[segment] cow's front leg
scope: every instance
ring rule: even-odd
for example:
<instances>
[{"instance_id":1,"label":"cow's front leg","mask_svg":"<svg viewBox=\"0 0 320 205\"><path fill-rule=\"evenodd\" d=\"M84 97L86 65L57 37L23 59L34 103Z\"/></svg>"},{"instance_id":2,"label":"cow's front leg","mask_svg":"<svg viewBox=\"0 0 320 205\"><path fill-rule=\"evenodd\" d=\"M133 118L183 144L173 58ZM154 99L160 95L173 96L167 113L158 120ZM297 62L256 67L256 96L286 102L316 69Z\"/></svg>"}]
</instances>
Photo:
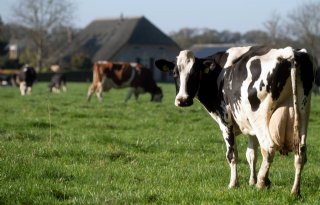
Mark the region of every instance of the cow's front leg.
<instances>
[{"instance_id":1,"label":"cow's front leg","mask_svg":"<svg viewBox=\"0 0 320 205\"><path fill-rule=\"evenodd\" d=\"M22 96L26 95L27 89L26 83L24 82L20 82L20 86L19 84L21 94Z\"/></svg>"},{"instance_id":2,"label":"cow's front leg","mask_svg":"<svg viewBox=\"0 0 320 205\"><path fill-rule=\"evenodd\" d=\"M227 150L226 153L226 157L229 164L231 173L229 185L228 187L231 188L237 187L240 184L238 184L237 165L237 160L238 156L235 138L234 134L231 131L223 135L227 137L224 137L224 138L226 145Z\"/></svg>"},{"instance_id":3,"label":"cow's front leg","mask_svg":"<svg viewBox=\"0 0 320 205\"><path fill-rule=\"evenodd\" d=\"M130 87L128 90L127 96L126 97L124 101L126 104L127 102L131 97L134 91L134 90L135 89Z\"/></svg>"},{"instance_id":4,"label":"cow's front leg","mask_svg":"<svg viewBox=\"0 0 320 205\"><path fill-rule=\"evenodd\" d=\"M262 189L263 188L268 187L271 185L271 181L270 181L268 176L269 174L269 170L275 154L275 149L272 147L271 147L267 149L263 148L261 148L261 152L263 157L263 159L258 175L257 183L256 185L258 189Z\"/></svg>"},{"instance_id":5,"label":"cow's front leg","mask_svg":"<svg viewBox=\"0 0 320 205\"><path fill-rule=\"evenodd\" d=\"M259 144L257 139L256 136L249 136L248 139L248 143L247 147L246 156L250 169L250 172L249 185L255 185L257 181L256 171L257 153L258 144Z\"/></svg>"},{"instance_id":6,"label":"cow's front leg","mask_svg":"<svg viewBox=\"0 0 320 205\"><path fill-rule=\"evenodd\" d=\"M32 87L31 86L27 86L26 93L29 95L31 95L32 91Z\"/></svg>"},{"instance_id":7,"label":"cow's front leg","mask_svg":"<svg viewBox=\"0 0 320 205\"><path fill-rule=\"evenodd\" d=\"M63 92L67 92L67 88L65 84L63 85L62 86L62 90Z\"/></svg>"},{"instance_id":8,"label":"cow's front leg","mask_svg":"<svg viewBox=\"0 0 320 205\"><path fill-rule=\"evenodd\" d=\"M140 92L139 91L137 88L134 93L135 99L137 101L139 97Z\"/></svg>"}]
</instances>

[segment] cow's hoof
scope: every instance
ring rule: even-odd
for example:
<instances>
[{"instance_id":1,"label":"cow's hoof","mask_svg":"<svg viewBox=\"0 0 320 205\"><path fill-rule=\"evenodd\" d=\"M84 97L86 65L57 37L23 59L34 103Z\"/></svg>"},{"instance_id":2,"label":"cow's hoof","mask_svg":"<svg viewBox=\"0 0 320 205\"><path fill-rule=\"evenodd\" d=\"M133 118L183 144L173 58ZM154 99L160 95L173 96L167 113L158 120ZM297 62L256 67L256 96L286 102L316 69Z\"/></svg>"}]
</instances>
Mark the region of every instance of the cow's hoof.
<instances>
[{"instance_id":1,"label":"cow's hoof","mask_svg":"<svg viewBox=\"0 0 320 205\"><path fill-rule=\"evenodd\" d=\"M249 181L249 185L252 186L256 185L257 183L257 182L256 178L251 178Z\"/></svg>"},{"instance_id":2,"label":"cow's hoof","mask_svg":"<svg viewBox=\"0 0 320 205\"><path fill-rule=\"evenodd\" d=\"M301 198L300 189L294 189L294 188L291 190L291 194L296 197Z\"/></svg>"},{"instance_id":3,"label":"cow's hoof","mask_svg":"<svg viewBox=\"0 0 320 205\"><path fill-rule=\"evenodd\" d=\"M239 187L239 183L237 182L230 182L228 186L229 189L231 189Z\"/></svg>"},{"instance_id":4,"label":"cow's hoof","mask_svg":"<svg viewBox=\"0 0 320 205\"><path fill-rule=\"evenodd\" d=\"M271 184L271 182L268 178L264 180L258 180L257 184L256 185L257 188L259 189L270 188Z\"/></svg>"}]
</instances>

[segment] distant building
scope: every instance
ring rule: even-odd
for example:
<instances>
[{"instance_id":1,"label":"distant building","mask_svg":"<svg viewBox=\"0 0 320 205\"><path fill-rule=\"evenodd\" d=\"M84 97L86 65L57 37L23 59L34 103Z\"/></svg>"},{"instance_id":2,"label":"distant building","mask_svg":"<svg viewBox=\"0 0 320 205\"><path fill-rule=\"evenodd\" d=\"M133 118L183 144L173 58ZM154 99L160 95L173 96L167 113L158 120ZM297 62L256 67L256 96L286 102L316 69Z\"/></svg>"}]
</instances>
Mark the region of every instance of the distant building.
<instances>
[{"instance_id":1,"label":"distant building","mask_svg":"<svg viewBox=\"0 0 320 205\"><path fill-rule=\"evenodd\" d=\"M188 49L194 52L195 56L201 58L209 56L214 54L218 52L225 51L230 48L233 47L250 46L254 45L252 44L196 44L191 47Z\"/></svg>"},{"instance_id":2,"label":"distant building","mask_svg":"<svg viewBox=\"0 0 320 205\"><path fill-rule=\"evenodd\" d=\"M108 19L99 19L92 22L78 34L73 42L63 55L59 61L63 64L71 61L72 56L79 54L80 55L84 55L89 58L94 62L100 60L120 61L135 62L140 63L151 69L156 80L166 81L167 76L156 69L155 70L154 61L159 58L173 58L178 55L180 48L174 41L160 30L144 17L138 17L128 18L121 16L120 18Z\"/></svg>"},{"instance_id":3,"label":"distant building","mask_svg":"<svg viewBox=\"0 0 320 205\"><path fill-rule=\"evenodd\" d=\"M9 49L8 56L9 60L17 60L19 56L17 55L19 55L18 52L18 48L17 44L11 44L9 45L8 46L8 51Z\"/></svg>"}]
</instances>

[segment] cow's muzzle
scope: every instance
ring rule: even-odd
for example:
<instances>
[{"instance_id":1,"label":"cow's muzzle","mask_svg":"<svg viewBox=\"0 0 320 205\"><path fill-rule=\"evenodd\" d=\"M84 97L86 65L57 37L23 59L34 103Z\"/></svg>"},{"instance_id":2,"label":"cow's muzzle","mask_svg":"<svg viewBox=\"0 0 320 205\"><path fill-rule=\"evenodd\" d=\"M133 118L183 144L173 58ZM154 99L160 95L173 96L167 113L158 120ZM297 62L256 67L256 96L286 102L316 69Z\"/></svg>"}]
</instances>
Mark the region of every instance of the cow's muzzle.
<instances>
[{"instance_id":1,"label":"cow's muzzle","mask_svg":"<svg viewBox=\"0 0 320 205\"><path fill-rule=\"evenodd\" d=\"M180 97L182 96L178 97L178 95L175 100L175 105L179 107L184 107L191 106L193 103L193 99L189 97Z\"/></svg>"}]
</instances>

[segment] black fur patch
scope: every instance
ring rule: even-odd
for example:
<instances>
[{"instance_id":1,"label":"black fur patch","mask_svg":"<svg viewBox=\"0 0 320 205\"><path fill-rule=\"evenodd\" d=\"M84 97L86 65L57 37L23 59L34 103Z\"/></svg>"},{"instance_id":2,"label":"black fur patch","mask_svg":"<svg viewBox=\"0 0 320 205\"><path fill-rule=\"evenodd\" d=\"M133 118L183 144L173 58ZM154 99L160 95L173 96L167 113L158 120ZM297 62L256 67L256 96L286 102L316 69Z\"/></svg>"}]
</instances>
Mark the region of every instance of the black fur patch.
<instances>
[{"instance_id":1,"label":"black fur patch","mask_svg":"<svg viewBox=\"0 0 320 205\"><path fill-rule=\"evenodd\" d=\"M250 67L250 71L252 76L252 80L248 88L248 99L250 103L252 111L257 111L260 105L260 101L257 95L257 89L255 88L253 88L254 83L258 80L261 74L261 61L258 59L256 59L252 61Z\"/></svg>"},{"instance_id":2,"label":"black fur patch","mask_svg":"<svg viewBox=\"0 0 320 205\"><path fill-rule=\"evenodd\" d=\"M298 69L297 68L297 73L299 72L301 80L303 84L304 94L306 96L308 96L312 88L313 84L315 78L313 70L313 63L310 58L310 55L306 53L302 52L299 52L295 51L294 54L296 62L296 65L295 65Z\"/></svg>"},{"instance_id":3,"label":"black fur patch","mask_svg":"<svg viewBox=\"0 0 320 205\"><path fill-rule=\"evenodd\" d=\"M290 72L291 64L288 60L280 58L278 58L278 62L279 61L276 66L272 73L269 73L267 77L267 84L266 88L267 92L271 92L272 98L274 101L278 99L288 78L290 77Z\"/></svg>"},{"instance_id":4,"label":"black fur patch","mask_svg":"<svg viewBox=\"0 0 320 205\"><path fill-rule=\"evenodd\" d=\"M212 60L214 65L211 67L213 67L207 74L203 74L198 91L198 96L197 96L199 100L206 108L209 112L216 113L221 118L224 123L227 123L226 117L227 115L224 110L222 106L224 100L223 95L222 89L223 87L223 81L219 82L218 83L218 78L221 73L223 70L223 66L225 65L227 57L228 57L228 53L222 52L220 52L208 57L207 57L201 60L205 61L208 60Z\"/></svg>"},{"instance_id":5,"label":"black fur patch","mask_svg":"<svg viewBox=\"0 0 320 205\"><path fill-rule=\"evenodd\" d=\"M247 60L243 60L236 62L238 63L234 65L236 66L229 67L226 71L224 86L225 90L226 98L227 103L231 105L232 110L237 110L236 105L237 102L241 100L241 89L240 89L243 83L243 82L247 77L247 71L246 66Z\"/></svg>"}]
</instances>

